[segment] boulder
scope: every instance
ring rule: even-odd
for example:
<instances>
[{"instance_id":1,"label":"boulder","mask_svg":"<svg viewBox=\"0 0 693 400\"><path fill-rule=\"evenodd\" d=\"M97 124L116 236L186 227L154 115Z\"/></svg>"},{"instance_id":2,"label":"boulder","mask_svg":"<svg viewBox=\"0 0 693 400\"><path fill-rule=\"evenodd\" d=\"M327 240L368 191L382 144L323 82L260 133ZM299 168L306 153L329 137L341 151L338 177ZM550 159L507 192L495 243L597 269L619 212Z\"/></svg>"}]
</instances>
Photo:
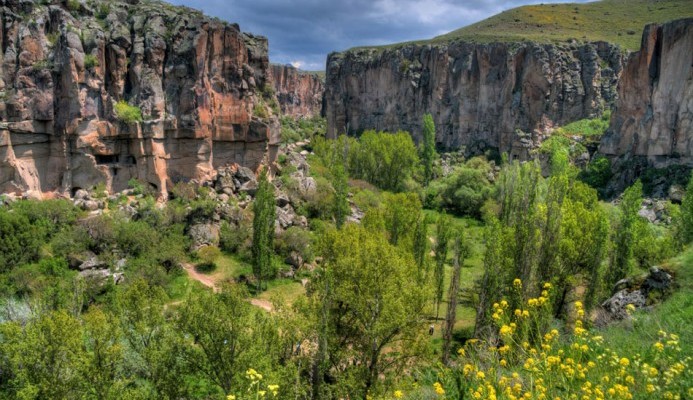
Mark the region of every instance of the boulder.
<instances>
[{"instance_id":1,"label":"boulder","mask_svg":"<svg viewBox=\"0 0 693 400\"><path fill-rule=\"evenodd\" d=\"M242 184L239 190L241 193L245 193L250 196L254 197L256 193L258 188L258 184L256 180L252 180L246 182Z\"/></svg>"},{"instance_id":2,"label":"boulder","mask_svg":"<svg viewBox=\"0 0 693 400\"><path fill-rule=\"evenodd\" d=\"M191 226L188 231L188 235L191 239L193 248L197 249L204 246L216 246L219 242L219 232L220 228L219 225L210 223L200 223Z\"/></svg>"}]
</instances>

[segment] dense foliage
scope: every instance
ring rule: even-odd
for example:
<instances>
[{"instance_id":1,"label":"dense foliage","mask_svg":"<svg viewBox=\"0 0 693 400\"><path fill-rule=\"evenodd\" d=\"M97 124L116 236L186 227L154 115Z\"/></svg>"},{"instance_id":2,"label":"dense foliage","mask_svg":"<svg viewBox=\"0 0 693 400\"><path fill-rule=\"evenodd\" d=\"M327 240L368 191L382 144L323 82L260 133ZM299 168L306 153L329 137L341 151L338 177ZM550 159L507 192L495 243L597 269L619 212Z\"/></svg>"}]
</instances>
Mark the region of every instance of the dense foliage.
<instances>
[{"instance_id":1,"label":"dense foliage","mask_svg":"<svg viewBox=\"0 0 693 400\"><path fill-rule=\"evenodd\" d=\"M259 175L257 191L224 196L213 188L177 182L167 203L158 203L147 184L132 180L129 195L103 197L103 187L91 188L105 209L86 213L65 200L9 202L0 206L0 399L331 399L582 398L690 398L691 310L693 214L693 179L680 204L663 203L655 224L642 217L642 184L636 183L612 204L600 201L593 182L604 169L597 160L580 171L565 143L557 140L544 147L549 166L542 171L538 162L496 164L483 157L462 160L462 155L428 155L425 145L417 150L408 134L366 132L359 138L326 139L303 132L301 138L314 153L306 158L286 153L275 176ZM606 328L591 326L616 282L626 277L637 286L644 271L657 264L676 278L677 292L652 293L646 300L652 311L627 309L629 317ZM282 226L278 216L292 210L295 223ZM197 237L217 226L218 238Z\"/></svg>"}]
</instances>

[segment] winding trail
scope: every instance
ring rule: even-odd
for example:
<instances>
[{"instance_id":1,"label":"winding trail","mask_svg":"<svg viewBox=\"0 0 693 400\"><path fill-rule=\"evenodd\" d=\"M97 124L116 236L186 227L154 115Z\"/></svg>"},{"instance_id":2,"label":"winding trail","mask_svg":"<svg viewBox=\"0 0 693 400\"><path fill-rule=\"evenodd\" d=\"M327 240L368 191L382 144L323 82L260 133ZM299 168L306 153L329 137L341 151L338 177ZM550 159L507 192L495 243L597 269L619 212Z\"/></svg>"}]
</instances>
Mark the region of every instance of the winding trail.
<instances>
[{"instance_id":1,"label":"winding trail","mask_svg":"<svg viewBox=\"0 0 693 400\"><path fill-rule=\"evenodd\" d=\"M207 275L200 273L196 270L195 266L189 263L183 263L182 265L184 269L190 278L197 281L201 283L205 286L211 288L215 293L219 292L216 279L212 276ZM268 312L271 312L273 309L272 305L269 301L262 299L253 298L249 299L250 303L255 306L263 309Z\"/></svg>"},{"instance_id":2,"label":"winding trail","mask_svg":"<svg viewBox=\"0 0 693 400\"><path fill-rule=\"evenodd\" d=\"M191 278L201 283L205 286L211 288L215 293L219 291L218 287L215 280L211 277L200 273L196 270L195 266L189 263L183 263L182 265L185 270L189 276Z\"/></svg>"}]
</instances>

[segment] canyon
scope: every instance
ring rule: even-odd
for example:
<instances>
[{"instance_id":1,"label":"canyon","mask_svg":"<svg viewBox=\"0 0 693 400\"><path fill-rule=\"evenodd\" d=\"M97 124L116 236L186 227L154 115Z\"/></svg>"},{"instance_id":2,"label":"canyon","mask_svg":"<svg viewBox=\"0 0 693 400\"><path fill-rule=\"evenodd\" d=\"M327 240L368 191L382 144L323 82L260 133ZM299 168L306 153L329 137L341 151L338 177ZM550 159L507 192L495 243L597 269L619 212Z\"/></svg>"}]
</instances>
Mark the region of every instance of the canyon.
<instances>
[{"instance_id":1,"label":"canyon","mask_svg":"<svg viewBox=\"0 0 693 400\"><path fill-rule=\"evenodd\" d=\"M640 50L632 52L610 42L569 40L551 43L505 41L482 43L459 39L347 50L328 55L325 76L269 62L267 38L242 32L239 26L208 17L196 10L150 1L72 2L5 1L0 9L2 48L0 80L0 192L38 198L64 196L102 184L109 193L121 191L134 179L149 184L163 199L176 182L211 182L224 167L247 167L254 171L275 161L281 139L280 117L311 118L323 114L327 121L327 138L343 134L357 135L366 130L407 131L420 143L423 114L432 114L436 127L436 145L440 151L461 150L464 154L507 153L511 159L527 160L555 128L580 119L596 117L613 108L610 127L599 144L598 152L610 158L615 169L627 174L622 186L634 180L643 168L682 165L693 167L693 18L645 26ZM125 119L116 109L124 106L137 111L139 118Z\"/></svg>"},{"instance_id":2,"label":"canyon","mask_svg":"<svg viewBox=\"0 0 693 400\"><path fill-rule=\"evenodd\" d=\"M615 107L610 126L598 150L623 166L634 157L642 158L645 165L659 168L674 164L693 166L693 100L691 66L693 18L645 26L641 50L631 53L607 42L542 44L529 42L477 44L458 40L445 43L414 43L381 48L359 48L329 55L327 65L325 108L329 138L343 133L355 135L369 129L389 131L408 130L417 142L421 140L422 114L431 113L436 125L436 145L441 150L463 149L468 156L490 150L508 153L510 158L527 159L532 156L532 150L557 127L576 120L596 117L607 109Z\"/></svg>"},{"instance_id":3,"label":"canyon","mask_svg":"<svg viewBox=\"0 0 693 400\"><path fill-rule=\"evenodd\" d=\"M272 81L274 86L274 90L281 110L282 115L298 118L307 118L316 116L320 116L322 110L324 87L324 79L318 75L318 73L302 71L290 65L285 65L271 64Z\"/></svg>"}]
</instances>

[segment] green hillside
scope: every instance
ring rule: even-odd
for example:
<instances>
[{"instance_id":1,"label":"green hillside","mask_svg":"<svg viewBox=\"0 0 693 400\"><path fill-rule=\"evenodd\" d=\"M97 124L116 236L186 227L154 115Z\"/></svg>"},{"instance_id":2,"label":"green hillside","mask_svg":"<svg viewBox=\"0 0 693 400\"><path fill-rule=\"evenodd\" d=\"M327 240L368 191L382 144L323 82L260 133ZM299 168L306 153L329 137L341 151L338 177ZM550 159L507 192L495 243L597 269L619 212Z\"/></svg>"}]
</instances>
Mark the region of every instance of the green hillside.
<instances>
[{"instance_id":1,"label":"green hillside","mask_svg":"<svg viewBox=\"0 0 693 400\"><path fill-rule=\"evenodd\" d=\"M435 38L434 40L462 39L481 42L529 40L544 42L552 42L573 39L592 41L603 40L618 44L629 49L639 49L642 31L645 24L693 16L693 1L687 0L603 0L594 2L581 4L571 3L524 6L506 11L474 24Z\"/></svg>"},{"instance_id":2,"label":"green hillside","mask_svg":"<svg viewBox=\"0 0 693 400\"><path fill-rule=\"evenodd\" d=\"M402 43L381 47L386 48L399 46L410 43L437 43L455 40L462 40L479 43L528 41L543 42L557 42L575 39L582 41L606 41L618 44L630 50L637 50L640 44L643 27L648 24L693 16L693 0L603 0L587 3L544 4L524 6L508 10L476 23L428 40Z\"/></svg>"}]
</instances>

